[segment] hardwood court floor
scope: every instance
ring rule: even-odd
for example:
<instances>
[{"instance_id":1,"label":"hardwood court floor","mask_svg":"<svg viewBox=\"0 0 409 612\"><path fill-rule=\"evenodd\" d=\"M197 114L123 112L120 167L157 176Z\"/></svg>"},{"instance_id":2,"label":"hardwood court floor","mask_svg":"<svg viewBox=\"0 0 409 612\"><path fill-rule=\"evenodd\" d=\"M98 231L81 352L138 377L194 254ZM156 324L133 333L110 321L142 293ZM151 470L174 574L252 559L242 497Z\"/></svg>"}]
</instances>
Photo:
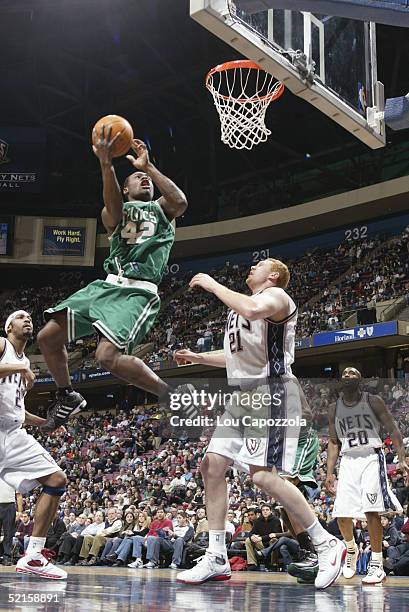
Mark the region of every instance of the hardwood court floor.
<instances>
[{"instance_id":1,"label":"hardwood court floor","mask_svg":"<svg viewBox=\"0 0 409 612\"><path fill-rule=\"evenodd\" d=\"M409 578L389 577L382 587L362 587L360 576L348 581L342 578L335 585L324 591L317 591L313 586L297 584L294 578L282 573L246 572L235 572L230 581L209 583L197 586L179 584L175 580L176 571L166 570L136 570L121 568L68 568L69 575L67 582L51 581L16 574L13 568L0 568L0 611L9 610L60 612L112 612L139 611L154 612L199 611L222 612L236 611L267 612L409 612Z\"/></svg>"}]
</instances>

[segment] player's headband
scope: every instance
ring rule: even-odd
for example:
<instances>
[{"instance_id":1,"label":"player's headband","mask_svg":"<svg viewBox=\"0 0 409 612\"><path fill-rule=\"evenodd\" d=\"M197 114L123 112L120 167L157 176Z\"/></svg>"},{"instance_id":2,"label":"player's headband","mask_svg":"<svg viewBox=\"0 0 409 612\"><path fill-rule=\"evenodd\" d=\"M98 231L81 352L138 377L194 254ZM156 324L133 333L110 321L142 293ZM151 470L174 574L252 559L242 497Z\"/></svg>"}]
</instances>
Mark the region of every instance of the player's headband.
<instances>
[{"instance_id":1,"label":"player's headband","mask_svg":"<svg viewBox=\"0 0 409 612\"><path fill-rule=\"evenodd\" d=\"M11 323L16 317L20 315L24 315L31 316L29 313L23 310L18 310L9 315L9 316L6 321L5 325L5 329L6 335L8 332L8 328Z\"/></svg>"}]
</instances>

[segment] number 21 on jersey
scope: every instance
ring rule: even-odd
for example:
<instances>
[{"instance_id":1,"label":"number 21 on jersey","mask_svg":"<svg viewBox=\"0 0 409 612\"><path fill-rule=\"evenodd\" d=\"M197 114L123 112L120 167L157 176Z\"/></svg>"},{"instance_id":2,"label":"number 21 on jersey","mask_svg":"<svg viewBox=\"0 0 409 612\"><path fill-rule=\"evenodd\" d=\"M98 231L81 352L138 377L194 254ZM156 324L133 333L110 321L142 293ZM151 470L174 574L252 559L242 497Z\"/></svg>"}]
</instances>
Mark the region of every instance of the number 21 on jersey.
<instances>
[{"instance_id":1,"label":"number 21 on jersey","mask_svg":"<svg viewBox=\"0 0 409 612\"><path fill-rule=\"evenodd\" d=\"M232 354L243 350L242 342L242 338L241 334L243 330L251 331L251 323L236 313L232 311L229 314L226 325L226 331L228 335L231 355Z\"/></svg>"}]
</instances>

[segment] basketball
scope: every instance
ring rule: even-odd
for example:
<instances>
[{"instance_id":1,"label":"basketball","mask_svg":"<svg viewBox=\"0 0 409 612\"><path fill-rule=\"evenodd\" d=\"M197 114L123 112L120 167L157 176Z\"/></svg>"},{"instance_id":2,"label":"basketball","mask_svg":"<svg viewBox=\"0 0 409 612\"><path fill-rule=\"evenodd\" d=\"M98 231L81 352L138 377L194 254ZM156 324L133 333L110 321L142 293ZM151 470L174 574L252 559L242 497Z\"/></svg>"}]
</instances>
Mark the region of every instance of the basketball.
<instances>
[{"instance_id":1,"label":"basketball","mask_svg":"<svg viewBox=\"0 0 409 612\"><path fill-rule=\"evenodd\" d=\"M118 137L112 147L112 157L118 157L124 155L130 148L133 137L133 131L132 127L128 121L122 117L117 115L107 115L98 120L93 129L92 134L92 141L95 146L97 139L101 137L101 131L104 126L104 135L106 139L111 127L111 141L119 132L123 132Z\"/></svg>"}]
</instances>

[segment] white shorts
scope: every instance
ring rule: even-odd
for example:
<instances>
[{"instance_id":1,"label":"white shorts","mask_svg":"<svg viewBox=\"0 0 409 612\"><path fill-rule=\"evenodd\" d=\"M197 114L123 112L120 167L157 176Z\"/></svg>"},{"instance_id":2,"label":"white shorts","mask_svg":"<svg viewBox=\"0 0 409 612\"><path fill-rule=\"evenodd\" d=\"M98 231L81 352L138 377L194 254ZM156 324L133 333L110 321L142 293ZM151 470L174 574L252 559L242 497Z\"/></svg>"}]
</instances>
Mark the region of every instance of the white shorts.
<instances>
[{"instance_id":1,"label":"white shorts","mask_svg":"<svg viewBox=\"0 0 409 612\"><path fill-rule=\"evenodd\" d=\"M349 518L364 519L366 512L384 512L391 511L402 512L402 507L392 491L388 482L385 459L382 449L367 449L354 454L344 454L341 459L336 494L332 516Z\"/></svg>"},{"instance_id":2,"label":"white shorts","mask_svg":"<svg viewBox=\"0 0 409 612\"><path fill-rule=\"evenodd\" d=\"M56 472L61 469L47 451L24 429L16 429L10 432L4 431L0 431L0 477L10 486L21 493L27 493L39 485L38 479Z\"/></svg>"},{"instance_id":3,"label":"white shorts","mask_svg":"<svg viewBox=\"0 0 409 612\"><path fill-rule=\"evenodd\" d=\"M277 379L269 383L268 387L264 386L252 390L251 393L266 393L266 388L271 396L278 392L282 399L279 406L272 404L250 414L248 410L248 404L243 405L241 398L249 396L247 391L236 392L235 396L239 398L236 404L232 401L227 407L221 418L221 422L216 428L206 452L219 454L232 460L232 465L241 471L249 472L248 466L275 467L279 472L290 473L294 466L300 430L300 421L302 414L298 383L296 379L284 380ZM243 425L243 417L253 416L257 420L273 420L279 424L261 426Z\"/></svg>"}]
</instances>

